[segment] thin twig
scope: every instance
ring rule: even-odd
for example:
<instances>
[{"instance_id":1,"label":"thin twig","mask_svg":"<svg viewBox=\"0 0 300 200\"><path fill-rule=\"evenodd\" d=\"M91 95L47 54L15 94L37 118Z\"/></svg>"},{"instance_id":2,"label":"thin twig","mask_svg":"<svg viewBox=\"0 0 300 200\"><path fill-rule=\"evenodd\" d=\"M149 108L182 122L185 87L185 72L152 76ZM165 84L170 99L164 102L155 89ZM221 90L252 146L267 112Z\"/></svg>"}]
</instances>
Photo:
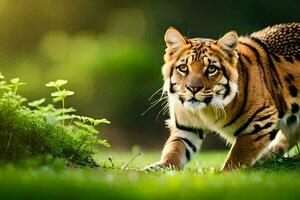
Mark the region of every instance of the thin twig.
<instances>
[{"instance_id":1,"label":"thin twig","mask_svg":"<svg viewBox=\"0 0 300 200\"><path fill-rule=\"evenodd\" d=\"M6 158L7 152L10 145L12 136L12 132L10 132L10 134L7 146L5 150L4 157L5 158Z\"/></svg>"},{"instance_id":2,"label":"thin twig","mask_svg":"<svg viewBox=\"0 0 300 200\"><path fill-rule=\"evenodd\" d=\"M87 137L88 136L85 136L80 144L74 153L70 156L68 160L71 160L74 156L74 155L78 154L78 153L80 149L86 141Z\"/></svg>"},{"instance_id":3,"label":"thin twig","mask_svg":"<svg viewBox=\"0 0 300 200\"><path fill-rule=\"evenodd\" d=\"M296 144L297 150L298 150L298 154L300 154L300 150L298 144Z\"/></svg>"},{"instance_id":4,"label":"thin twig","mask_svg":"<svg viewBox=\"0 0 300 200\"><path fill-rule=\"evenodd\" d=\"M109 162L110 161L112 168L115 168L113 161L111 157L108 157Z\"/></svg>"},{"instance_id":5,"label":"thin twig","mask_svg":"<svg viewBox=\"0 0 300 200\"><path fill-rule=\"evenodd\" d=\"M130 164L139 156L143 153L140 152L132 158L129 162L121 167L121 171L122 170L126 169L129 165Z\"/></svg>"}]
</instances>

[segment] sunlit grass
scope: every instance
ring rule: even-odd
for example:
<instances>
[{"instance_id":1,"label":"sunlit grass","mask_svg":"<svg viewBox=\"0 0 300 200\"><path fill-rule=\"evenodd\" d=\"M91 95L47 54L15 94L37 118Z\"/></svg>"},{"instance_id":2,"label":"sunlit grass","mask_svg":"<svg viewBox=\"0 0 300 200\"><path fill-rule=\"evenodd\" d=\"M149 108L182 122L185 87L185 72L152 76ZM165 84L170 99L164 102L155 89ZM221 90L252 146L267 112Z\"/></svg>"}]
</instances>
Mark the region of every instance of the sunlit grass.
<instances>
[{"instance_id":1,"label":"sunlit grass","mask_svg":"<svg viewBox=\"0 0 300 200\"><path fill-rule=\"evenodd\" d=\"M205 152L200 152L194 155L192 161L187 164L185 168L191 169L200 168L210 168L208 167L220 168L227 155L227 151L207 151ZM98 155L97 158L101 165L110 168L113 164L116 168L122 166L126 164L140 152L136 150L130 152L114 151L105 151ZM128 166L128 168L138 168L136 169L142 168L148 165L158 161L160 158L160 152L144 152L142 151L140 155L135 158Z\"/></svg>"},{"instance_id":2,"label":"sunlit grass","mask_svg":"<svg viewBox=\"0 0 300 200\"><path fill-rule=\"evenodd\" d=\"M226 156L226 152L203 152L198 154L191 163L188 164L185 169L181 170L141 171L139 169L159 159L160 153L156 152L144 152L128 165L128 169L120 170L121 166L127 163L136 155L137 151L131 152L104 152L96 158L105 168L94 169L88 168L77 169L64 167L59 163L53 166L49 165L33 168L28 167L24 168L17 168L10 166L3 166L0 173L0 199L114 199L226 199L297 199L300 194L300 168L296 169L277 168L268 170L262 169L240 170L228 173L223 173L219 170ZM112 159L111 163L108 158Z\"/></svg>"}]
</instances>

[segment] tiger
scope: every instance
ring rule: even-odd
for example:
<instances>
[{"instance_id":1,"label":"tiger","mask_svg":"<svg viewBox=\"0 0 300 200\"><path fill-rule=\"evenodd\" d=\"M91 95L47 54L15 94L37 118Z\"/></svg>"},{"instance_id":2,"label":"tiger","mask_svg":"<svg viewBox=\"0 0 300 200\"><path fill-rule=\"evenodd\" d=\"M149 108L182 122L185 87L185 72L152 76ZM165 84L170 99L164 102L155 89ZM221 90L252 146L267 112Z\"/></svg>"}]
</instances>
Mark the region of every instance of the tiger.
<instances>
[{"instance_id":1,"label":"tiger","mask_svg":"<svg viewBox=\"0 0 300 200\"><path fill-rule=\"evenodd\" d=\"M164 37L166 48L162 70L164 83L162 88L167 97L169 112L169 119L165 122L170 131L170 135L163 148L160 161L145 167L147 170L172 167L181 169L200 149L205 136L213 132L224 138L231 147L221 170L226 171L242 168L251 168L259 159L268 158L274 153L283 155L295 145L300 137L300 108L300 23L292 22L273 25L246 36L240 36L234 31L228 32L217 40L206 38L189 38L183 35L173 27L168 28Z\"/></svg>"}]
</instances>

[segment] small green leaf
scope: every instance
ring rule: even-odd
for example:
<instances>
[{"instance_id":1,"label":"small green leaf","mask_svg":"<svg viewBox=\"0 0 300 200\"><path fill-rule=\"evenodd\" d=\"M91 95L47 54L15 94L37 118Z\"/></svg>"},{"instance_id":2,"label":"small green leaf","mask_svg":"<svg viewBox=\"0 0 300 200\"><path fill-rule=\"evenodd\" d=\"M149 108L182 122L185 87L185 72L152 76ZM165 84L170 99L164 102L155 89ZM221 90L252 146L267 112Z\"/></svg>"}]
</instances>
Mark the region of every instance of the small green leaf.
<instances>
[{"instance_id":1,"label":"small green leaf","mask_svg":"<svg viewBox=\"0 0 300 200\"><path fill-rule=\"evenodd\" d=\"M76 112L76 110L74 108L70 107L71 108L66 108L62 109L64 108L57 109L55 110L54 115L58 116L62 114L63 113L69 113ZM75 118L75 117L76 116L72 117Z\"/></svg>"},{"instance_id":2,"label":"small green leaf","mask_svg":"<svg viewBox=\"0 0 300 200\"><path fill-rule=\"evenodd\" d=\"M58 91L51 93L51 96L54 97L61 97L63 99L68 96L70 96L74 95L74 92L72 91L67 90L63 89L65 90Z\"/></svg>"},{"instance_id":3,"label":"small green leaf","mask_svg":"<svg viewBox=\"0 0 300 200\"><path fill-rule=\"evenodd\" d=\"M97 125L101 123L110 124L111 122L106 119L96 119L98 120L94 120L93 123L95 125Z\"/></svg>"},{"instance_id":4,"label":"small green leaf","mask_svg":"<svg viewBox=\"0 0 300 200\"><path fill-rule=\"evenodd\" d=\"M0 89L1 89L11 90L12 88L11 89L12 85L7 85L7 82L5 81L0 81Z\"/></svg>"},{"instance_id":5,"label":"small green leaf","mask_svg":"<svg viewBox=\"0 0 300 200\"><path fill-rule=\"evenodd\" d=\"M106 141L108 140L104 140L98 139L97 142L97 144L100 144L106 147L110 147L110 144Z\"/></svg>"},{"instance_id":6,"label":"small green leaf","mask_svg":"<svg viewBox=\"0 0 300 200\"><path fill-rule=\"evenodd\" d=\"M14 78L9 81L14 84L18 84L20 80L19 78Z\"/></svg>"},{"instance_id":7,"label":"small green leaf","mask_svg":"<svg viewBox=\"0 0 300 200\"><path fill-rule=\"evenodd\" d=\"M56 83L59 87L68 83L68 81L66 80L57 80Z\"/></svg>"},{"instance_id":8,"label":"small green leaf","mask_svg":"<svg viewBox=\"0 0 300 200\"><path fill-rule=\"evenodd\" d=\"M29 102L28 105L32 107L37 107L41 105L41 104L45 102L45 98L41 98L43 99L36 100L32 102Z\"/></svg>"},{"instance_id":9,"label":"small green leaf","mask_svg":"<svg viewBox=\"0 0 300 200\"><path fill-rule=\"evenodd\" d=\"M89 117L83 116L81 116L81 121L84 122L89 122L91 125L93 120L94 122L94 119Z\"/></svg>"},{"instance_id":10,"label":"small green leaf","mask_svg":"<svg viewBox=\"0 0 300 200\"><path fill-rule=\"evenodd\" d=\"M90 133L97 134L98 134L98 130L96 130L93 126L86 124L85 124L81 122L75 121L74 123L77 127L82 129Z\"/></svg>"},{"instance_id":11,"label":"small green leaf","mask_svg":"<svg viewBox=\"0 0 300 200\"><path fill-rule=\"evenodd\" d=\"M75 111L77 110L72 107L68 108L61 109L65 112L63 113L68 113L77 112Z\"/></svg>"},{"instance_id":12,"label":"small green leaf","mask_svg":"<svg viewBox=\"0 0 300 200\"><path fill-rule=\"evenodd\" d=\"M75 115L73 114L74 119L77 119L81 121L81 116Z\"/></svg>"},{"instance_id":13,"label":"small green leaf","mask_svg":"<svg viewBox=\"0 0 300 200\"><path fill-rule=\"evenodd\" d=\"M52 82L48 82L46 85L46 87L55 87L56 86L55 82L51 81Z\"/></svg>"},{"instance_id":14,"label":"small green leaf","mask_svg":"<svg viewBox=\"0 0 300 200\"><path fill-rule=\"evenodd\" d=\"M62 100L64 98L58 97L56 97L52 99L54 101L52 102L57 102Z\"/></svg>"},{"instance_id":15,"label":"small green leaf","mask_svg":"<svg viewBox=\"0 0 300 200\"><path fill-rule=\"evenodd\" d=\"M50 113L54 112L55 109L53 105L51 104L49 104L46 106L39 107L39 110L44 113Z\"/></svg>"},{"instance_id":16,"label":"small green leaf","mask_svg":"<svg viewBox=\"0 0 300 200\"><path fill-rule=\"evenodd\" d=\"M52 92L51 95L51 97L61 97L62 96L61 93L62 95L61 91L55 91L57 92Z\"/></svg>"},{"instance_id":17,"label":"small green leaf","mask_svg":"<svg viewBox=\"0 0 300 200\"><path fill-rule=\"evenodd\" d=\"M52 81L47 83L46 86L47 87L52 87L59 88L64 85L68 83L68 81L66 80L60 80L60 79L54 82L55 81Z\"/></svg>"},{"instance_id":18,"label":"small green leaf","mask_svg":"<svg viewBox=\"0 0 300 200\"><path fill-rule=\"evenodd\" d=\"M22 82L21 83L19 78L14 78L9 81L14 85L19 85L17 86L21 85L25 85L27 83Z\"/></svg>"},{"instance_id":19,"label":"small green leaf","mask_svg":"<svg viewBox=\"0 0 300 200\"><path fill-rule=\"evenodd\" d=\"M59 120L65 120L74 119L75 118L74 115L64 114L66 115L61 116L63 115L57 116L58 121Z\"/></svg>"},{"instance_id":20,"label":"small green leaf","mask_svg":"<svg viewBox=\"0 0 300 200\"><path fill-rule=\"evenodd\" d=\"M1 72L0 73L0 79L4 79L5 78Z\"/></svg>"}]
</instances>

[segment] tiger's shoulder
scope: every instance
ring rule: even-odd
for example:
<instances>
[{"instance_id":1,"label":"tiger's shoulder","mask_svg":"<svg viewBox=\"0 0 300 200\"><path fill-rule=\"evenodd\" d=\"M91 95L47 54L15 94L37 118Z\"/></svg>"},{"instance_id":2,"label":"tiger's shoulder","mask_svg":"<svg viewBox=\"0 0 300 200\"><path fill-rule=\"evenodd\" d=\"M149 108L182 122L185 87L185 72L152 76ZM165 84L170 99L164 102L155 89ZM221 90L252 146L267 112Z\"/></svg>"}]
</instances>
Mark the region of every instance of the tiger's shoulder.
<instances>
[{"instance_id":1,"label":"tiger's shoulder","mask_svg":"<svg viewBox=\"0 0 300 200\"><path fill-rule=\"evenodd\" d=\"M299 56L300 54L300 23L282 23L284 24L279 24L272 26L267 27L262 30L255 32L250 35L250 37L256 38L258 39L266 45L269 51L273 53L278 55L289 56Z\"/></svg>"}]
</instances>

